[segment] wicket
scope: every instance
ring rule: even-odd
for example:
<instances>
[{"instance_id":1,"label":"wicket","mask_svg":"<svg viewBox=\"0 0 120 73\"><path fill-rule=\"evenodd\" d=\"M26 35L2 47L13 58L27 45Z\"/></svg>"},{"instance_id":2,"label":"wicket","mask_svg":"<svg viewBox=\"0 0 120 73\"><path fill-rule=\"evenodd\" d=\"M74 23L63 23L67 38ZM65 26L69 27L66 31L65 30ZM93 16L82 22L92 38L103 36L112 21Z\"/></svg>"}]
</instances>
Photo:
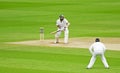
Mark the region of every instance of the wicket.
<instances>
[{"instance_id":1,"label":"wicket","mask_svg":"<svg viewBox=\"0 0 120 73\"><path fill-rule=\"evenodd\" d=\"M44 27L40 27L40 40L44 40Z\"/></svg>"}]
</instances>

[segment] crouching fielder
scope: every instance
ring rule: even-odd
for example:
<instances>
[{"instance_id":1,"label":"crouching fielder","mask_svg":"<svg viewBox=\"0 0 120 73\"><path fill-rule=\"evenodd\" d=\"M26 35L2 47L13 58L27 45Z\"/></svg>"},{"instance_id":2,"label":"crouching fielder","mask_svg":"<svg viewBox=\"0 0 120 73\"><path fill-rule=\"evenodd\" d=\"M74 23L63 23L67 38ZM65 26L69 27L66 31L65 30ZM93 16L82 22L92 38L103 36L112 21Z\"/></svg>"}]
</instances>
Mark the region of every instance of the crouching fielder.
<instances>
[{"instance_id":1,"label":"crouching fielder","mask_svg":"<svg viewBox=\"0 0 120 73\"><path fill-rule=\"evenodd\" d=\"M68 43L69 32L68 27L70 25L67 19L65 19L63 15L60 15L58 21L57 19L56 24L58 29L56 34L55 35L55 43L59 43L59 38L61 34L62 30L64 33L64 43Z\"/></svg>"},{"instance_id":2,"label":"crouching fielder","mask_svg":"<svg viewBox=\"0 0 120 73\"><path fill-rule=\"evenodd\" d=\"M104 55L106 49L103 43L101 43L99 38L96 38L95 43L94 43L90 46L89 50L92 55L92 57L87 67L87 69L93 68L92 67L96 59L96 56L99 55L101 56L101 59L105 67L105 68L109 68L109 66Z\"/></svg>"}]
</instances>

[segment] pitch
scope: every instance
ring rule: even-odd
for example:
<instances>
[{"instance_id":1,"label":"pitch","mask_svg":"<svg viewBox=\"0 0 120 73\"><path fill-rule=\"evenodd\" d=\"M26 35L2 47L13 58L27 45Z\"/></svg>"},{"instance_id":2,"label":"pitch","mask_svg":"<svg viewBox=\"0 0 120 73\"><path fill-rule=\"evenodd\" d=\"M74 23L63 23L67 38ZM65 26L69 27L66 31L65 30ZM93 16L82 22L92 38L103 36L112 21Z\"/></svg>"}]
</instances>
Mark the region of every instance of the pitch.
<instances>
[{"instance_id":1,"label":"pitch","mask_svg":"<svg viewBox=\"0 0 120 73\"><path fill-rule=\"evenodd\" d=\"M31 40L25 41L11 42L6 42L6 44L15 44L22 45L37 46L42 46L57 47L62 47L77 48L87 48L87 50L92 43L93 43L95 38L94 37L90 38L92 37L83 37L81 38L71 38L69 39L69 43L68 44L64 44L63 39L60 39L61 42L57 43L59 44L54 43L54 39L50 39L38 40ZM101 38L102 41L106 46L108 50L116 50L120 51L119 47L120 49L120 39L118 38Z\"/></svg>"}]
</instances>

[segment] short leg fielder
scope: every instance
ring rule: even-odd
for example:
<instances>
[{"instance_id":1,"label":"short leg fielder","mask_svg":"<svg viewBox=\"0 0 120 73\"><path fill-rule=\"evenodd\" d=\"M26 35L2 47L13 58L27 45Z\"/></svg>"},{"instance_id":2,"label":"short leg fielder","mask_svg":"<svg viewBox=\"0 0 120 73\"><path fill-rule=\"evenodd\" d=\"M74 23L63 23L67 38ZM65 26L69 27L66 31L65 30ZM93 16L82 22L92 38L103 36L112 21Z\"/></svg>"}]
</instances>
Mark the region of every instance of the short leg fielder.
<instances>
[{"instance_id":1,"label":"short leg fielder","mask_svg":"<svg viewBox=\"0 0 120 73\"><path fill-rule=\"evenodd\" d=\"M95 53L94 55L93 53L92 59L91 57L90 63L89 63L87 68L92 68L92 67L96 60L96 56L99 55L100 55L102 61L105 67L105 68L109 68L109 66L104 55L105 54L99 54Z\"/></svg>"},{"instance_id":2,"label":"short leg fielder","mask_svg":"<svg viewBox=\"0 0 120 73\"><path fill-rule=\"evenodd\" d=\"M87 68L88 69L92 68L93 64L95 63L96 57L97 56L99 55L100 56L103 63L106 69L107 68L108 70L109 66L104 55L106 48L103 43L101 43L99 38L96 38L95 43L94 43L90 46L89 50L92 55L92 56L88 65Z\"/></svg>"}]
</instances>

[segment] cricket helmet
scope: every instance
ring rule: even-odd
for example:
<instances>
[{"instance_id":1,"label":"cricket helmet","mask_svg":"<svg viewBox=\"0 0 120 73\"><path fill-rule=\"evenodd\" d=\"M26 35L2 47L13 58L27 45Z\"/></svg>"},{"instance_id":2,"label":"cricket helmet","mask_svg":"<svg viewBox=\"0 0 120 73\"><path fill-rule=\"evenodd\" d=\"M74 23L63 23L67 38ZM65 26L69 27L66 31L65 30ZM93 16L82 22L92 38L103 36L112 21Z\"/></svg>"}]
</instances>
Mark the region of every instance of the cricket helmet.
<instances>
[{"instance_id":1,"label":"cricket helmet","mask_svg":"<svg viewBox=\"0 0 120 73\"><path fill-rule=\"evenodd\" d=\"M64 19L64 15L60 15L59 17L60 19Z\"/></svg>"}]
</instances>

